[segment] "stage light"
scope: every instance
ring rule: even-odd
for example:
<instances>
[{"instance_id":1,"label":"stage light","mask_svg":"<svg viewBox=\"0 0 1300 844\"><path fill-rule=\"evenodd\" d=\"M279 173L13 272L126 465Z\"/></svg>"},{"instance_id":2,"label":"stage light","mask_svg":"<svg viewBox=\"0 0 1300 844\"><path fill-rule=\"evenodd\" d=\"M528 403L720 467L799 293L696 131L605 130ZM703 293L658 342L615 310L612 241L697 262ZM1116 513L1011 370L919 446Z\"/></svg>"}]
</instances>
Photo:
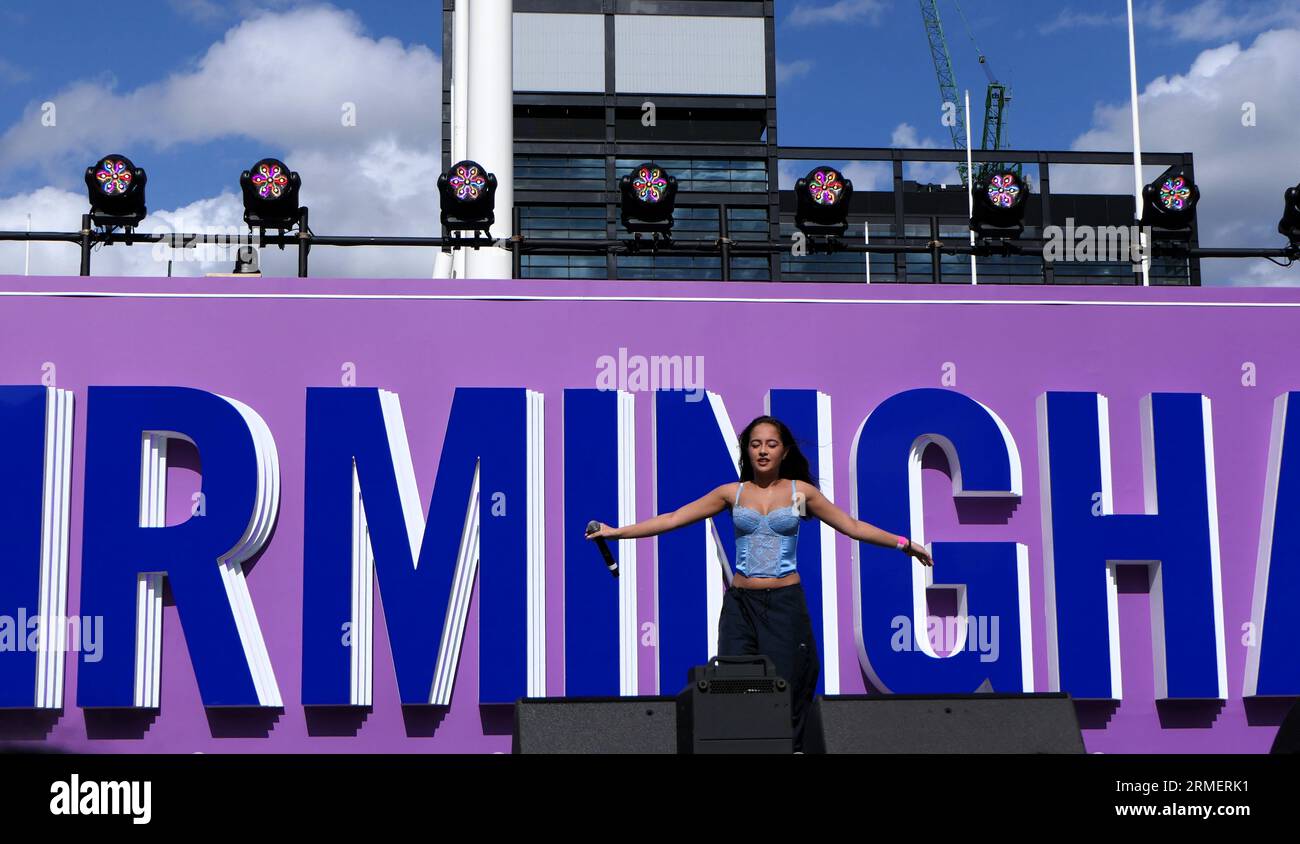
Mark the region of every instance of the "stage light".
<instances>
[{"instance_id":1,"label":"stage light","mask_svg":"<svg viewBox=\"0 0 1300 844\"><path fill-rule=\"evenodd\" d=\"M97 225L136 227L146 215L145 196L146 172L142 169L136 168L126 156L113 154L103 157L94 165L86 169L85 180L88 191L92 222Z\"/></svg>"},{"instance_id":2,"label":"stage light","mask_svg":"<svg viewBox=\"0 0 1300 844\"><path fill-rule=\"evenodd\" d=\"M1300 185L1286 189L1284 196L1285 205L1283 215L1278 226L1278 231L1288 238L1289 242L1294 245L1300 245Z\"/></svg>"},{"instance_id":3,"label":"stage light","mask_svg":"<svg viewBox=\"0 0 1300 844\"><path fill-rule=\"evenodd\" d=\"M245 211L244 220L251 228L290 230L299 222L301 210L298 203L301 180L299 174L291 170L280 160L266 157L241 174L240 179Z\"/></svg>"},{"instance_id":4,"label":"stage light","mask_svg":"<svg viewBox=\"0 0 1300 844\"><path fill-rule=\"evenodd\" d=\"M1018 237L1024 230L1023 222L1029 190L1022 177L1012 170L1001 170L989 173L974 183L974 213L970 226L980 237Z\"/></svg>"},{"instance_id":5,"label":"stage light","mask_svg":"<svg viewBox=\"0 0 1300 844\"><path fill-rule=\"evenodd\" d=\"M1144 208L1142 222L1156 229L1176 231L1188 229L1195 217L1195 207L1199 199L1199 190L1180 168L1171 168L1142 190Z\"/></svg>"},{"instance_id":6,"label":"stage light","mask_svg":"<svg viewBox=\"0 0 1300 844\"><path fill-rule=\"evenodd\" d=\"M677 191L677 180L656 164L648 162L640 165L620 180L622 226L632 232L654 232L666 234L670 232L674 222L675 199Z\"/></svg>"},{"instance_id":7,"label":"stage light","mask_svg":"<svg viewBox=\"0 0 1300 844\"><path fill-rule=\"evenodd\" d=\"M843 235L848 229L847 217L853 190L852 184L837 168L819 165L795 183L796 203L795 226L805 234Z\"/></svg>"},{"instance_id":8,"label":"stage light","mask_svg":"<svg viewBox=\"0 0 1300 844\"><path fill-rule=\"evenodd\" d=\"M453 231L467 230L487 232L495 221L494 209L497 186L497 178L475 161L466 160L456 163L438 178L438 186L441 202L441 222L444 228Z\"/></svg>"}]
</instances>

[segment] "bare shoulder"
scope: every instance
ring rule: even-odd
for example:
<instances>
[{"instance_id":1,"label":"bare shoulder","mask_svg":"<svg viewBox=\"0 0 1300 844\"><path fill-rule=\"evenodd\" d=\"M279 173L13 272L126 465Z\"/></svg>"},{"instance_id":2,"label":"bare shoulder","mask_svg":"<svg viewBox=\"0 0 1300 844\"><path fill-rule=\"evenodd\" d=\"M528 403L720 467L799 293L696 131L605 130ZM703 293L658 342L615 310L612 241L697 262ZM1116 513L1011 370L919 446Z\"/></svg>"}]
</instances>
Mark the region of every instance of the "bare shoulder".
<instances>
[{"instance_id":1,"label":"bare shoulder","mask_svg":"<svg viewBox=\"0 0 1300 844\"><path fill-rule=\"evenodd\" d=\"M820 490L816 485L802 480L795 480L796 492L802 495L806 498L809 498L820 495Z\"/></svg>"}]
</instances>

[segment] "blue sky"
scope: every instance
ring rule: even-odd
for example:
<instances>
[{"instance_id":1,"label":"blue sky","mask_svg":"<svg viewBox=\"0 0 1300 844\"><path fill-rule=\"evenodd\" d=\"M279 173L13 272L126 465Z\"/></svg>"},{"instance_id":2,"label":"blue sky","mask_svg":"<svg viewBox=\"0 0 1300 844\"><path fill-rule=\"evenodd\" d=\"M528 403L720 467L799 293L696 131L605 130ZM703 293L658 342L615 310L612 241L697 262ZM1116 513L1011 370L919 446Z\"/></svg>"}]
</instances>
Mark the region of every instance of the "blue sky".
<instances>
[{"instance_id":1,"label":"blue sky","mask_svg":"<svg viewBox=\"0 0 1300 844\"><path fill-rule=\"evenodd\" d=\"M55 100L59 92L83 80L99 80L123 93L192 69L213 44L220 41L229 29L258 9L278 9L321 4L284 2L237 3L200 0L160 0L112 6L116 32L132 32L138 50L103 45L101 14L107 7L87 0L59 0L53 3L6 0L0 18L8 32L0 51L0 132L35 101ZM265 144L233 131L226 136L161 149L147 147L134 157L147 164L150 206L173 207L218 193L259 157L288 154L285 145ZM370 38L395 38L405 44L421 44L441 54L441 2L399 0L395 2L332 4L356 14ZM33 176L42 177L51 184L78 186L82 171L34 173L18 167L0 177L0 196L23 188ZM253 92L230 91L230 96L246 96ZM429 103L430 113L437 113L438 102ZM132 149L115 150L131 156ZM81 167L92 163L94 154Z\"/></svg>"},{"instance_id":2,"label":"blue sky","mask_svg":"<svg viewBox=\"0 0 1300 844\"><path fill-rule=\"evenodd\" d=\"M947 129L939 124L940 94L917 1L819 3L778 1L778 61L795 69L780 87L780 140L783 144L888 146L897 123L905 122L937 140L947 140ZM960 6L970 24L969 34L952 0L939 0L939 8L958 84L971 92L972 112L980 116L987 82L971 34L999 80L1012 88L1011 139L1017 148L1065 149L1091 125L1094 105L1129 100L1129 72L1123 0L1091 3L1015 2L1008 0L966 0ZM1137 32L1141 80L1185 70L1204 44L1172 39L1167 30L1148 25ZM971 128L978 144L978 118ZM862 45L862 49L843 49L848 44Z\"/></svg>"},{"instance_id":3,"label":"blue sky","mask_svg":"<svg viewBox=\"0 0 1300 844\"><path fill-rule=\"evenodd\" d=\"M427 231L436 158L442 6L434 0L323 4L296 0L171 0L110 6L86 1L8 2L0 9L0 152L8 164L0 173L0 228L21 228L29 210L43 227L68 229L82 169L109 148L132 156L149 170L149 208L208 223L237 223L236 175L261 155L293 156L292 167L332 173L326 186L318 176L303 189L318 230L411 233ZM1300 180L1300 5L1292 0L1136 0L1145 148L1195 152L1202 189L1203 240L1225 245L1274 244L1283 188ZM777 0L780 140L784 144L863 146L950 145L940 118L939 93L916 0ZM1013 95L1009 132L1017 149L1129 148L1127 58L1123 0L1089 2L966 0L962 5L972 33ZM986 79L953 0L939 0L958 81L971 91L977 130ZM1300 277L1268 266L1224 277L1232 283L1297 283ZM361 131L340 131L337 110L341 101L356 102ZM44 101L58 107L58 132L36 130ZM1119 172L1086 188L1128 191L1132 175ZM424 275L408 258L395 253L389 273ZM1256 104L1257 124L1242 127L1239 114L1247 101ZM13 271L12 247L0 247L0 271ZM352 266L331 267L341 274L376 269L373 261ZM385 205L369 205L376 190L385 191ZM1241 178L1241 159L1248 159L1253 177ZM111 33L102 26L106 7L113 13Z\"/></svg>"}]
</instances>

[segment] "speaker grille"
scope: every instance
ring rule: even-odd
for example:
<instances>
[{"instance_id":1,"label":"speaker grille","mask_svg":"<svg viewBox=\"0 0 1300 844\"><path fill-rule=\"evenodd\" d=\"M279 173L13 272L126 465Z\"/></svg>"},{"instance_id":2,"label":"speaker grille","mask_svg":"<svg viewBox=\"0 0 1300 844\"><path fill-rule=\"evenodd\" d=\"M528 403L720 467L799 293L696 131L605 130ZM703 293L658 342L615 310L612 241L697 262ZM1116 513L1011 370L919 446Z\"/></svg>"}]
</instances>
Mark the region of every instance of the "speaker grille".
<instances>
[{"instance_id":1,"label":"speaker grille","mask_svg":"<svg viewBox=\"0 0 1300 844\"><path fill-rule=\"evenodd\" d=\"M515 753L539 754L552 753L677 753L677 722L675 697L647 697L631 698L574 698L522 699L516 705L512 748Z\"/></svg>"},{"instance_id":2,"label":"speaker grille","mask_svg":"<svg viewBox=\"0 0 1300 844\"><path fill-rule=\"evenodd\" d=\"M980 694L974 695L916 696L877 695L834 696L817 699L815 717L827 753L1085 753L1073 701L1066 694L1035 694L1013 695Z\"/></svg>"},{"instance_id":3,"label":"speaker grille","mask_svg":"<svg viewBox=\"0 0 1300 844\"><path fill-rule=\"evenodd\" d=\"M784 688L784 682L778 683L777 679L749 678L728 678L708 681L708 687L701 690L708 694L772 693Z\"/></svg>"}]
</instances>

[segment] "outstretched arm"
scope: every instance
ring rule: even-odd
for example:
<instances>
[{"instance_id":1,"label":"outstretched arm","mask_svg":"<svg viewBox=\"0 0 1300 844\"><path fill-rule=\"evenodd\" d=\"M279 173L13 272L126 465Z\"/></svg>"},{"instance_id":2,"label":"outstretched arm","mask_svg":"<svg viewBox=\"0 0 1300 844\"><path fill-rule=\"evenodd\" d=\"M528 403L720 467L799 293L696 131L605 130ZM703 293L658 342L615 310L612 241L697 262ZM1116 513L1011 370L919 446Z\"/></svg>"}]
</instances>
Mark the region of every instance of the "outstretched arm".
<instances>
[{"instance_id":1,"label":"outstretched arm","mask_svg":"<svg viewBox=\"0 0 1300 844\"><path fill-rule=\"evenodd\" d=\"M856 540L883 547L897 548L899 536L885 531L861 520L855 519L824 496L819 489L810 484L798 481L797 490L805 495L806 506L809 512L838 531ZM902 550L926 566L932 565L933 561L926 549L918 543L909 540L909 545Z\"/></svg>"},{"instance_id":2,"label":"outstretched arm","mask_svg":"<svg viewBox=\"0 0 1300 844\"><path fill-rule=\"evenodd\" d=\"M600 530L585 535L587 539L602 537L613 539L626 539L652 536L685 526L717 514L730 505L732 483L721 485L700 498L670 513L666 513L631 525L617 528L601 524Z\"/></svg>"}]
</instances>

